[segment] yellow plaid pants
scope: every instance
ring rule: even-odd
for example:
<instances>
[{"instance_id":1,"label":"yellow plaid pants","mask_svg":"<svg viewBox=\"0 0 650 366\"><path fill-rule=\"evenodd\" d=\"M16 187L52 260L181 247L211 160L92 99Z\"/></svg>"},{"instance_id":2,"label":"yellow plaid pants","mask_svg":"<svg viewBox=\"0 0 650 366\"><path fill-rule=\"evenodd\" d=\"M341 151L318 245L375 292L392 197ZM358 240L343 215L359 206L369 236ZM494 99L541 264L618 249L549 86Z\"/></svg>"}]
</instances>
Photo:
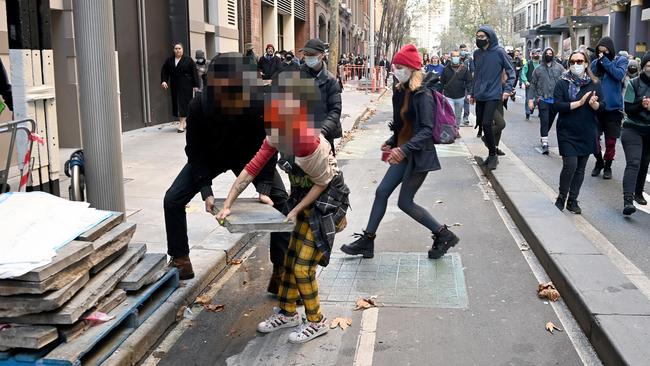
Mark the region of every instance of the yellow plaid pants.
<instances>
[{"instance_id":1,"label":"yellow plaid pants","mask_svg":"<svg viewBox=\"0 0 650 366\"><path fill-rule=\"evenodd\" d=\"M310 322L319 322L322 318L318 293L318 286L316 278L316 272L318 264L322 256L322 252L317 248L309 224L309 210L306 210L298 216L296 226L291 237L284 263L285 269L280 286L278 296L280 303L280 308L286 312L292 314L296 312L296 302L300 296L303 301L307 318Z\"/></svg>"}]
</instances>

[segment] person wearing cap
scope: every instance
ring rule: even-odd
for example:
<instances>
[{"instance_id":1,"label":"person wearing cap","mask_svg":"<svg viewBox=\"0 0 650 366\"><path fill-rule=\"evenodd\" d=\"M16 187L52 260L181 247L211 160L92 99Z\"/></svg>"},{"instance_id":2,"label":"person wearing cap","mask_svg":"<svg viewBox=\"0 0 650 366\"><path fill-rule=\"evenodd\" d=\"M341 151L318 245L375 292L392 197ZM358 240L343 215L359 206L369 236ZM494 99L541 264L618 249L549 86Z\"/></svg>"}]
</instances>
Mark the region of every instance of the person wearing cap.
<instances>
[{"instance_id":1,"label":"person wearing cap","mask_svg":"<svg viewBox=\"0 0 650 366\"><path fill-rule=\"evenodd\" d=\"M301 71L306 73L315 80L319 88L322 101L317 111L317 115L325 116L321 126L321 131L334 149L334 139L342 137L342 128L340 119L342 106L341 93L341 88L339 83L335 76L327 70L327 66L323 59L325 52L325 45L320 39L310 39L301 50L304 56L304 63L301 67Z\"/></svg>"},{"instance_id":2,"label":"person wearing cap","mask_svg":"<svg viewBox=\"0 0 650 366\"><path fill-rule=\"evenodd\" d=\"M394 75L398 82L394 90L392 101L393 105L393 122L389 125L394 135L381 146L383 157L390 165L376 191L369 219L363 234L356 234L357 240L340 248L343 252L350 255L361 255L365 258L372 258L374 254L374 241L381 221L386 211L389 198L396 188L401 184L398 202L398 208L431 231L434 240L431 249L427 252L430 259L439 259L452 247L459 242L459 238L444 225L439 223L427 210L414 202L414 198L429 172L441 169L432 135L434 119L434 102L432 92L422 71L421 58L415 45L410 44L405 46L396 53L392 62Z\"/></svg>"},{"instance_id":3,"label":"person wearing cap","mask_svg":"<svg viewBox=\"0 0 650 366\"><path fill-rule=\"evenodd\" d=\"M650 159L650 52L643 55L639 76L629 81L626 89L624 98L626 115L623 121L623 127L621 139L626 159L626 165L623 178L624 214L629 215L637 211L633 201L641 205L648 205L643 195Z\"/></svg>"},{"instance_id":4,"label":"person wearing cap","mask_svg":"<svg viewBox=\"0 0 650 366\"><path fill-rule=\"evenodd\" d=\"M533 113L536 106L536 101L532 97L532 91L530 87L530 81L532 77L534 70L540 65L541 53L540 49L533 49L531 52L531 61L524 63L523 67L521 71L520 79L525 89L525 94L526 102L524 103L526 120L529 120L531 114ZM533 100L533 105L531 106L528 101Z\"/></svg>"},{"instance_id":5,"label":"person wearing cap","mask_svg":"<svg viewBox=\"0 0 650 366\"><path fill-rule=\"evenodd\" d=\"M294 62L294 56L293 52L289 51L288 50L285 54L284 58L277 72L294 71L298 71L300 70L300 66Z\"/></svg>"},{"instance_id":6,"label":"person wearing cap","mask_svg":"<svg viewBox=\"0 0 650 366\"><path fill-rule=\"evenodd\" d=\"M476 42L477 48L474 53L474 62L475 66L473 88L470 98L470 103L476 103L477 125L482 125L485 141L489 154L485 161L485 165L488 170L495 170L498 164L497 148L493 131L494 118L495 112L503 102L509 98L514 86L515 75L514 68L507 54L499 42L496 32L490 27L485 25L480 27L476 33ZM507 73L505 83L502 82L503 72Z\"/></svg>"},{"instance_id":7,"label":"person wearing cap","mask_svg":"<svg viewBox=\"0 0 650 366\"><path fill-rule=\"evenodd\" d=\"M261 75L263 80L270 80L280 67L281 62L279 58L274 55L275 51L275 47L269 43L266 47L266 52L264 56L260 57L257 67L258 71Z\"/></svg>"}]
</instances>

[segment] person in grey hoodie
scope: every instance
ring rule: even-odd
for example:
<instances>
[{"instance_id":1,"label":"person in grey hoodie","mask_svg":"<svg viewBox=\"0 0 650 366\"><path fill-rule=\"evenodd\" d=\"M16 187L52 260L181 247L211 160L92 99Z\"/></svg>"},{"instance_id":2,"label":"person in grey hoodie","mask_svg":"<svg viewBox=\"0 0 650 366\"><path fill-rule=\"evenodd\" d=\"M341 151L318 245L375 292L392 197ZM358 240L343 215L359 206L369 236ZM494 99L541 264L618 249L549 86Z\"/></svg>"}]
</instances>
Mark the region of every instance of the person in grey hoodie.
<instances>
[{"instance_id":1,"label":"person in grey hoodie","mask_svg":"<svg viewBox=\"0 0 650 366\"><path fill-rule=\"evenodd\" d=\"M554 91L557 82L565 71L564 67L555 61L555 57L554 50L549 47L544 50L540 65L534 71L530 80L531 94L531 98L527 101L531 110L536 103L539 107L540 131L542 154L549 155L548 138L549 131L552 126L557 113L554 107Z\"/></svg>"},{"instance_id":2,"label":"person in grey hoodie","mask_svg":"<svg viewBox=\"0 0 650 366\"><path fill-rule=\"evenodd\" d=\"M515 71L509 57L503 47L499 45L499 41L495 32L491 27L483 25L479 27L476 36L477 49L474 53L474 80L470 97L470 103L476 105L477 124L481 124L485 135L484 141L489 151L489 156L485 160L485 164L489 170L494 170L498 164L497 149L495 138L492 128L495 112L503 102L509 98L514 87ZM501 83L504 71L507 77L505 83Z\"/></svg>"}]
</instances>

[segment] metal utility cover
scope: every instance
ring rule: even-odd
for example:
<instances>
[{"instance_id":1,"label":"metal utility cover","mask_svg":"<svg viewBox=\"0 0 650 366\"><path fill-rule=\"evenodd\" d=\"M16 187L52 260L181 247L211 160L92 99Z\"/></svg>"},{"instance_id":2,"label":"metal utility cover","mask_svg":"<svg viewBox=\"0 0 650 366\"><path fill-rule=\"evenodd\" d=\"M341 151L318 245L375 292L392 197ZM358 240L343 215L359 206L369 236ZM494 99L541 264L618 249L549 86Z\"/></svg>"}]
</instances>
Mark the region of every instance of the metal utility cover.
<instances>
[{"instance_id":1,"label":"metal utility cover","mask_svg":"<svg viewBox=\"0 0 650 366\"><path fill-rule=\"evenodd\" d=\"M233 205L231 211L231 215L226 218L223 225L232 233L267 232L292 232L294 228L294 224L286 221L286 217L281 213L271 206L263 203L256 199L237 199ZM223 206L224 199L219 199L215 201L215 215Z\"/></svg>"}]
</instances>

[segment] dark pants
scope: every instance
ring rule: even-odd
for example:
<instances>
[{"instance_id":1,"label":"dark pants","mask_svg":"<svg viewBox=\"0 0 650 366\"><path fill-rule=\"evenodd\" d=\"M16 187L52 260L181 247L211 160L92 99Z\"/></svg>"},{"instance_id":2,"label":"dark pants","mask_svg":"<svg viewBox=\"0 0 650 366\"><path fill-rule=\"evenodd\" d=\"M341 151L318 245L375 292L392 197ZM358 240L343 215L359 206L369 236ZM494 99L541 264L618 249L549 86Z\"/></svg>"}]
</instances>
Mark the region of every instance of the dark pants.
<instances>
[{"instance_id":1,"label":"dark pants","mask_svg":"<svg viewBox=\"0 0 650 366\"><path fill-rule=\"evenodd\" d=\"M648 171L648 166L650 162L650 133L642 133L633 128L625 127L622 132L621 139L626 159L626 165L623 178L623 190L624 196L631 196L635 194L642 195Z\"/></svg>"},{"instance_id":2,"label":"dark pants","mask_svg":"<svg viewBox=\"0 0 650 366\"><path fill-rule=\"evenodd\" d=\"M493 134L494 134L495 146L499 146L500 141L502 133L506 126L506 122L504 118L504 106L501 102L500 105L495 111L494 118L494 124L492 128Z\"/></svg>"},{"instance_id":3,"label":"dark pants","mask_svg":"<svg viewBox=\"0 0 650 366\"><path fill-rule=\"evenodd\" d=\"M602 152L600 135L604 133L605 141L605 146L604 161L613 161L616 153L616 141L621 135L621 124L623 117L623 112L616 110L613 111L605 111L598 113L599 131L600 132L598 140L598 152L595 156L597 160L602 157Z\"/></svg>"},{"instance_id":4,"label":"dark pants","mask_svg":"<svg viewBox=\"0 0 650 366\"><path fill-rule=\"evenodd\" d=\"M490 101L477 101L476 106L477 124L481 124L485 138L485 142L489 151L489 155L496 155L496 146L495 139L492 127L494 122L494 116L496 111L502 103L500 100L494 100Z\"/></svg>"},{"instance_id":5,"label":"dark pants","mask_svg":"<svg viewBox=\"0 0 650 366\"><path fill-rule=\"evenodd\" d=\"M557 113L553 105L540 100L538 108L539 108L540 128L540 137L548 137L549 130L550 130L556 117Z\"/></svg>"},{"instance_id":6,"label":"dark pants","mask_svg":"<svg viewBox=\"0 0 650 366\"><path fill-rule=\"evenodd\" d=\"M589 156L562 156L563 164L562 170L560 176L559 191L560 195L565 197L568 195L568 199L576 200L578 196L584 179L585 169Z\"/></svg>"},{"instance_id":7,"label":"dark pants","mask_svg":"<svg viewBox=\"0 0 650 366\"><path fill-rule=\"evenodd\" d=\"M404 212L419 223L426 227L434 233L439 231L441 225L432 217L428 211L414 202L414 197L424 181L426 177L427 173L412 173L408 160L404 159L401 163L395 165L391 165L377 188L368 224L365 231L372 234L376 233L387 207L387 203L389 198L398 185L402 184L399 195L398 202L398 207Z\"/></svg>"},{"instance_id":8,"label":"dark pants","mask_svg":"<svg viewBox=\"0 0 650 366\"><path fill-rule=\"evenodd\" d=\"M201 189L201 184L193 179L191 165L186 163L166 193L164 199L164 205L165 223L167 238L168 254L172 257L182 257L190 254L187 232L186 206ZM273 264L282 265L289 241L290 233L271 233L270 257ZM287 194L279 174L275 171L270 197L274 203L274 207L285 214L286 208ZM231 169L237 175L241 172L243 166L239 169ZM215 172L212 180L221 173Z\"/></svg>"}]
</instances>

